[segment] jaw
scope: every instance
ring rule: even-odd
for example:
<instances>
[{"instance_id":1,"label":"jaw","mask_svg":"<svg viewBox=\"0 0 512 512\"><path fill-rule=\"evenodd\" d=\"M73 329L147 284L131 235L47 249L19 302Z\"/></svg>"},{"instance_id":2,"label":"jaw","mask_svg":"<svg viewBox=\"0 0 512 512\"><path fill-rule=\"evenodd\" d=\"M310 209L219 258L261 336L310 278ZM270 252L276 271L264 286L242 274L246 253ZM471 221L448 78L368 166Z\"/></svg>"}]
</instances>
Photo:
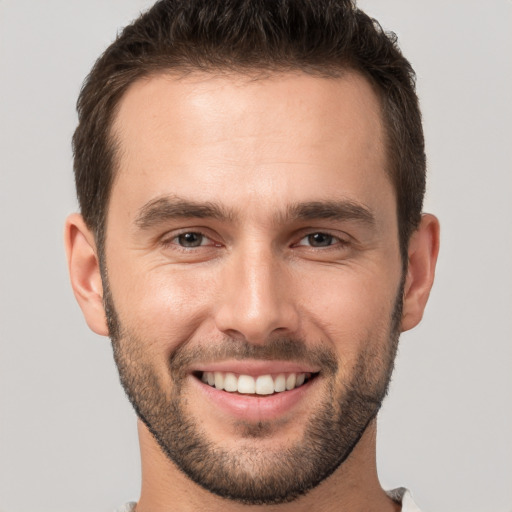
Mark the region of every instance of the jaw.
<instances>
[{"instance_id":1,"label":"jaw","mask_svg":"<svg viewBox=\"0 0 512 512\"><path fill-rule=\"evenodd\" d=\"M197 483L206 492L204 504L194 509L215 510L209 505L220 496L229 497L221 503L238 504L238 511L241 503L273 503L281 509L291 500L296 504L308 502L309 495L316 492L315 486L326 489L331 487L328 483L341 473L346 476L337 483L343 483L349 474L361 475L361 471L371 471L375 439L368 438L367 431L377 408L376 401L381 395L379 382L374 372L356 371L359 377L372 375L376 380L363 385L348 380L343 371L311 373L310 380L291 390L264 395L230 392L203 382L203 375L211 370L234 370L232 364L225 368L192 363L184 373L172 373L172 362L170 375L177 379L171 386L167 399L148 418L159 444L152 443L159 453L158 458L167 469L165 478L174 481L176 471L189 477L184 482L184 488L193 493ZM253 373L257 380L259 370L244 368L245 375ZM369 400L360 411L356 411L364 396ZM245 492L250 481L253 494ZM350 390L366 390L363 396ZM310 508L315 509L316 503L310 502ZM162 483L163 473L156 477ZM159 392L164 391L160 381ZM269 376L277 378L273 372ZM289 488L282 486L291 483Z\"/></svg>"},{"instance_id":2,"label":"jaw","mask_svg":"<svg viewBox=\"0 0 512 512\"><path fill-rule=\"evenodd\" d=\"M284 503L274 507L244 506L244 510L272 510L286 512L309 512L313 510L371 510L394 511L399 509L394 508L379 484L376 468L376 419L370 423L349 457L330 477L304 495L289 503ZM142 479L141 494L138 504L138 511L167 512L169 504L180 503L184 512L190 512L198 510L207 510L211 512L238 512L242 509L240 503L219 497L198 485L185 475L164 453L144 423L138 419L137 426L140 446L142 469ZM354 508L355 503L362 504L362 509ZM334 502L336 507L332 508Z\"/></svg>"}]
</instances>

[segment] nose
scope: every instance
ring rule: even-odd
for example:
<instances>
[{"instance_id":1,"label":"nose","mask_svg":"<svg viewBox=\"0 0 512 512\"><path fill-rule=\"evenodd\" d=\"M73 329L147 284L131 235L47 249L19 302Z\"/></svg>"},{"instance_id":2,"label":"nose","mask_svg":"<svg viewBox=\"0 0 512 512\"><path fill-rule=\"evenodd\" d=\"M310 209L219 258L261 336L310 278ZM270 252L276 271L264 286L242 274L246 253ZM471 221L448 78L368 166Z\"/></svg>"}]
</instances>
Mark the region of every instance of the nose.
<instances>
[{"instance_id":1,"label":"nose","mask_svg":"<svg viewBox=\"0 0 512 512\"><path fill-rule=\"evenodd\" d=\"M241 338L251 343L263 344L273 334L290 335L298 331L299 315L292 288L292 276L286 265L273 255L271 249L260 248L252 251L244 251L231 255L229 262L224 269L222 287L215 314L216 327L223 333L233 338Z\"/></svg>"}]
</instances>

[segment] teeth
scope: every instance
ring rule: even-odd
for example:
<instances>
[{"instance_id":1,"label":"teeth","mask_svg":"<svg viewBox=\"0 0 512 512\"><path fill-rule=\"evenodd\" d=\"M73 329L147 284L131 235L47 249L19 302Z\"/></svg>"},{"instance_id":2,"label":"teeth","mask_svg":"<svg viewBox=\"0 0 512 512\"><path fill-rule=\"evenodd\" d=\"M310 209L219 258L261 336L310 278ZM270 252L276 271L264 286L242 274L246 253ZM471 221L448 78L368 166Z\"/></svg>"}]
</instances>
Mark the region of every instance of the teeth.
<instances>
[{"instance_id":1,"label":"teeth","mask_svg":"<svg viewBox=\"0 0 512 512\"><path fill-rule=\"evenodd\" d=\"M203 382L217 389L229 392L237 392L241 394L248 394L269 395L275 392L279 393L284 391L291 390L304 384L304 383L312 374L300 373L278 374L274 376L268 374L255 377L248 375L237 375L231 372L203 372L200 377Z\"/></svg>"},{"instance_id":2,"label":"teeth","mask_svg":"<svg viewBox=\"0 0 512 512\"><path fill-rule=\"evenodd\" d=\"M277 392L282 392L286 390L286 376L283 374L279 374L276 378L274 382L274 391Z\"/></svg>"},{"instance_id":3,"label":"teeth","mask_svg":"<svg viewBox=\"0 0 512 512\"><path fill-rule=\"evenodd\" d=\"M236 376L232 373L226 373L225 377L224 378L224 389L229 392L236 392L238 389L238 380Z\"/></svg>"},{"instance_id":4,"label":"teeth","mask_svg":"<svg viewBox=\"0 0 512 512\"><path fill-rule=\"evenodd\" d=\"M255 385L256 387L255 380L252 376L244 375L240 375L238 379L238 392L245 394L253 394L256 392Z\"/></svg>"},{"instance_id":5,"label":"teeth","mask_svg":"<svg viewBox=\"0 0 512 512\"><path fill-rule=\"evenodd\" d=\"M224 378L222 373L220 372L214 372L214 384L217 389L224 389Z\"/></svg>"},{"instance_id":6,"label":"teeth","mask_svg":"<svg viewBox=\"0 0 512 512\"><path fill-rule=\"evenodd\" d=\"M274 381L270 375L263 375L256 378L256 394L265 395L274 394Z\"/></svg>"},{"instance_id":7,"label":"teeth","mask_svg":"<svg viewBox=\"0 0 512 512\"><path fill-rule=\"evenodd\" d=\"M294 373L290 374L289 374L286 380L286 389L289 390L294 389L296 384L296 374L292 374Z\"/></svg>"}]
</instances>

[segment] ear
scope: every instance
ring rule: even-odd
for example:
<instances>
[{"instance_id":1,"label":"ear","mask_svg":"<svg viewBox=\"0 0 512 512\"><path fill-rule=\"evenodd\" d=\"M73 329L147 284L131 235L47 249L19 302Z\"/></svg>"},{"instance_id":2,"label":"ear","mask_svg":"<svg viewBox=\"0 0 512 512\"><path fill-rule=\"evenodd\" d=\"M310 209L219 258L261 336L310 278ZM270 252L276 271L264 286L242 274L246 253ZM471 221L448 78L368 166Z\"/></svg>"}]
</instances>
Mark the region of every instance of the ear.
<instances>
[{"instance_id":1,"label":"ear","mask_svg":"<svg viewBox=\"0 0 512 512\"><path fill-rule=\"evenodd\" d=\"M402 332L413 328L420 322L433 284L437 259L439 250L440 234L439 222L435 216L428 214L423 214L418 228L411 237L408 249L408 269L404 289L404 296L401 327Z\"/></svg>"},{"instance_id":2,"label":"ear","mask_svg":"<svg viewBox=\"0 0 512 512\"><path fill-rule=\"evenodd\" d=\"M72 214L67 218L65 226L65 244L71 283L74 293L88 325L95 333L106 336L109 334L103 304L103 290L98 257L94 237L92 233L85 223L82 216L78 214Z\"/></svg>"}]
</instances>

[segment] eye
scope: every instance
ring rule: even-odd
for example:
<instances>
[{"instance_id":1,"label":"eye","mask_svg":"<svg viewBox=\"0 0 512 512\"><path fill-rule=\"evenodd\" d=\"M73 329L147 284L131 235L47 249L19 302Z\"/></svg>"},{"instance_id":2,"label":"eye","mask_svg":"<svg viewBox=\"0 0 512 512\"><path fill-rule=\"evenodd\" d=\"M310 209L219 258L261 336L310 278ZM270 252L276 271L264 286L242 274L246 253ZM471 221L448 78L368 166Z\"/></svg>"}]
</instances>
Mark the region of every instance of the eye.
<instances>
[{"instance_id":1,"label":"eye","mask_svg":"<svg viewBox=\"0 0 512 512\"><path fill-rule=\"evenodd\" d=\"M199 233L193 232L184 233L179 235L175 238L176 242L183 247L197 247L202 245L206 237Z\"/></svg>"},{"instance_id":2,"label":"eye","mask_svg":"<svg viewBox=\"0 0 512 512\"><path fill-rule=\"evenodd\" d=\"M215 244L211 239L199 232L183 232L171 238L166 241L164 241L164 245L176 245L183 248L195 248L203 246L211 246Z\"/></svg>"},{"instance_id":3,"label":"eye","mask_svg":"<svg viewBox=\"0 0 512 512\"><path fill-rule=\"evenodd\" d=\"M334 236L327 233L319 232L315 232L317 233L312 233L302 238L297 245L302 246L308 246L316 248L328 247L336 244L343 243L340 239Z\"/></svg>"}]
</instances>

